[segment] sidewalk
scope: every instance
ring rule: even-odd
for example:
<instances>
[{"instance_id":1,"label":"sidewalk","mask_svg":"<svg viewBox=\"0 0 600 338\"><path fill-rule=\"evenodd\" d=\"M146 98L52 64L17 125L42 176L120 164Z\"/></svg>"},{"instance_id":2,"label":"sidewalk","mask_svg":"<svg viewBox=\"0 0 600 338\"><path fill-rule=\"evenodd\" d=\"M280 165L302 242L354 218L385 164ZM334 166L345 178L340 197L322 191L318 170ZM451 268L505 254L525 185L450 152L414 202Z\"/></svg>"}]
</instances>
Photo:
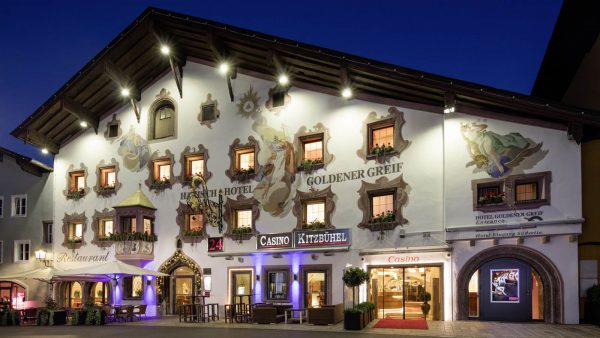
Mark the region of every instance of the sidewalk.
<instances>
[{"instance_id":1,"label":"sidewalk","mask_svg":"<svg viewBox=\"0 0 600 338\"><path fill-rule=\"evenodd\" d=\"M600 327L589 325L560 325L540 323L514 323L467 321L428 321L429 330L385 329L372 328L376 320L369 324L367 328L360 331L344 331L342 322L336 325L322 326L307 324L260 324L226 323L222 320L206 323L199 323L179 322L178 316L167 316L167 317L123 323L116 323L111 325L191 327L256 329L333 332L338 332L370 334L414 336L463 337L516 337L539 338L564 337L574 338L585 337L600 337Z\"/></svg>"}]
</instances>

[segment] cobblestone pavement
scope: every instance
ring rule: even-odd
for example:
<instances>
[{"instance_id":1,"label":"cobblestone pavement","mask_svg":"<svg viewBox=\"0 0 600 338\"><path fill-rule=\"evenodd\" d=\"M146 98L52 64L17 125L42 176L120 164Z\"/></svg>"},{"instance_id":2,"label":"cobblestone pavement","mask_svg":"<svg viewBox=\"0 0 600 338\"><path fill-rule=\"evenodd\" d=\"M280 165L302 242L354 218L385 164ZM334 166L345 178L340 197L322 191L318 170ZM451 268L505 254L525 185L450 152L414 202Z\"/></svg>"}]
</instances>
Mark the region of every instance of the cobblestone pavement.
<instances>
[{"instance_id":1,"label":"cobblestone pavement","mask_svg":"<svg viewBox=\"0 0 600 338\"><path fill-rule=\"evenodd\" d=\"M345 331L342 324L326 326L318 326L307 324L270 324L270 325L226 323L222 320L208 323L180 323L177 317L167 317L158 319L150 319L126 323L111 324L101 327L42 327L28 326L11 328L7 327L0 328L0 337L53 337L57 338L68 337L83 337L87 338L106 337L141 337L145 338L164 337L175 337L179 338L194 337L247 338L280 338L284 336L288 338L304 337L319 338L339 338L351 336L358 338L369 338L390 335L397 337L408 337L412 336L427 337L491 337L495 338L506 337L548 338L555 337L600 337L600 327L588 325L555 325L540 323L513 323L466 321L442 322L428 322L429 330L410 330L380 329L372 328L375 321L362 331Z\"/></svg>"}]
</instances>

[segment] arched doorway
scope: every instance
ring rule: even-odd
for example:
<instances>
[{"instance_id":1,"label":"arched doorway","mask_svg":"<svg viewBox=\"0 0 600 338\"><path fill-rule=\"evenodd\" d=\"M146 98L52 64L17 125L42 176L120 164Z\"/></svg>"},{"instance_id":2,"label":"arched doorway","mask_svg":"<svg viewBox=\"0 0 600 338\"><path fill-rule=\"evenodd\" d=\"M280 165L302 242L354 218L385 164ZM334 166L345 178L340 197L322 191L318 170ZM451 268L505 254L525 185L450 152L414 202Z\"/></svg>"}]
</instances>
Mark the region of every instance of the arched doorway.
<instances>
[{"instance_id":1,"label":"arched doorway","mask_svg":"<svg viewBox=\"0 0 600 338\"><path fill-rule=\"evenodd\" d=\"M484 309L488 314L494 311L501 311L512 314L513 311L522 311L510 307L511 303L521 305L521 309L528 308L532 309L535 301L543 301L537 307L541 312L537 315L547 323L563 323L563 282L554 264L544 255L528 247L511 245L499 245L480 252L467 261L459 272L457 278L457 300L458 320L469 320L469 290L473 291L473 275L477 276L479 283L484 283L478 289L483 291L479 295L482 300L480 307L492 306ZM522 281L517 290L512 281L516 272ZM531 292L537 292L539 298L531 297ZM490 319L501 319L490 315ZM524 303L519 302L523 299ZM493 293L497 293L496 297ZM514 320L510 318L506 320Z\"/></svg>"},{"instance_id":2,"label":"arched doorway","mask_svg":"<svg viewBox=\"0 0 600 338\"><path fill-rule=\"evenodd\" d=\"M84 299L83 287L81 282L74 281L70 282L64 282L61 288L62 292L63 304L65 307L76 308L81 307L83 303Z\"/></svg>"},{"instance_id":3,"label":"arched doorway","mask_svg":"<svg viewBox=\"0 0 600 338\"><path fill-rule=\"evenodd\" d=\"M175 253L160 266L158 271L171 275L168 277L159 277L157 280L157 291L160 304L166 307L166 312L172 314L177 313L177 306L194 302L195 297L201 295L202 289L202 270L196 262L178 249Z\"/></svg>"},{"instance_id":4,"label":"arched doorway","mask_svg":"<svg viewBox=\"0 0 600 338\"><path fill-rule=\"evenodd\" d=\"M94 304L98 305L111 303L112 298L111 297L110 282L94 282L92 283L86 283L86 288L87 300L93 300Z\"/></svg>"},{"instance_id":5,"label":"arched doorway","mask_svg":"<svg viewBox=\"0 0 600 338\"><path fill-rule=\"evenodd\" d=\"M0 299L8 299L12 308L21 309L24 303L27 299L27 291L26 287L16 282L12 281L5 281L0 281Z\"/></svg>"}]
</instances>

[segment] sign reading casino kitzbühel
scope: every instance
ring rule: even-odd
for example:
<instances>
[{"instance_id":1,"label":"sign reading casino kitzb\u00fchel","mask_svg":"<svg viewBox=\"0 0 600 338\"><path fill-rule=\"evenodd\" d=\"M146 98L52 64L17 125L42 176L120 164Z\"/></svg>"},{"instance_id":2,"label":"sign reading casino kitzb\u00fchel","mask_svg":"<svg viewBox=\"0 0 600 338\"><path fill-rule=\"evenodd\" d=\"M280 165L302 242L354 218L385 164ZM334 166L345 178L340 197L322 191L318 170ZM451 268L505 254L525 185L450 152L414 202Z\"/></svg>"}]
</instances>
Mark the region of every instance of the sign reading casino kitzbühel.
<instances>
[{"instance_id":1,"label":"sign reading casino kitzb\u00fchel","mask_svg":"<svg viewBox=\"0 0 600 338\"><path fill-rule=\"evenodd\" d=\"M350 229L333 229L331 230L308 230L271 234L261 234L257 235L257 250L305 248L316 248L339 247L350 246Z\"/></svg>"}]
</instances>

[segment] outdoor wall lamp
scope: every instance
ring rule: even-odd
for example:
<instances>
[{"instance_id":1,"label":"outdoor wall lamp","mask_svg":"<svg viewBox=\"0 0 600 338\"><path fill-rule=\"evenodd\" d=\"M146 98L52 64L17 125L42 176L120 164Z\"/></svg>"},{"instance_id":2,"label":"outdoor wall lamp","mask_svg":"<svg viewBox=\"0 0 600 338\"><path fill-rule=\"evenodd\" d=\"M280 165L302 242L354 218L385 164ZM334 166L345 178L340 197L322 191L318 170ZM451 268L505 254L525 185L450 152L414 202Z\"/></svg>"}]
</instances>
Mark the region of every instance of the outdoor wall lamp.
<instances>
[{"instance_id":1,"label":"outdoor wall lamp","mask_svg":"<svg viewBox=\"0 0 600 338\"><path fill-rule=\"evenodd\" d=\"M294 274L293 279L295 280L293 281L298 281L298 274Z\"/></svg>"},{"instance_id":2,"label":"outdoor wall lamp","mask_svg":"<svg viewBox=\"0 0 600 338\"><path fill-rule=\"evenodd\" d=\"M46 267L48 267L52 265L52 261L48 256L47 252L44 250L40 249L40 250L35 251L35 256L38 261L43 262Z\"/></svg>"},{"instance_id":3,"label":"outdoor wall lamp","mask_svg":"<svg viewBox=\"0 0 600 338\"><path fill-rule=\"evenodd\" d=\"M148 285L146 286L151 286L151 280L148 279L146 284Z\"/></svg>"},{"instance_id":4,"label":"outdoor wall lamp","mask_svg":"<svg viewBox=\"0 0 600 338\"><path fill-rule=\"evenodd\" d=\"M257 274L256 277L256 281L260 281L260 275Z\"/></svg>"}]
</instances>

